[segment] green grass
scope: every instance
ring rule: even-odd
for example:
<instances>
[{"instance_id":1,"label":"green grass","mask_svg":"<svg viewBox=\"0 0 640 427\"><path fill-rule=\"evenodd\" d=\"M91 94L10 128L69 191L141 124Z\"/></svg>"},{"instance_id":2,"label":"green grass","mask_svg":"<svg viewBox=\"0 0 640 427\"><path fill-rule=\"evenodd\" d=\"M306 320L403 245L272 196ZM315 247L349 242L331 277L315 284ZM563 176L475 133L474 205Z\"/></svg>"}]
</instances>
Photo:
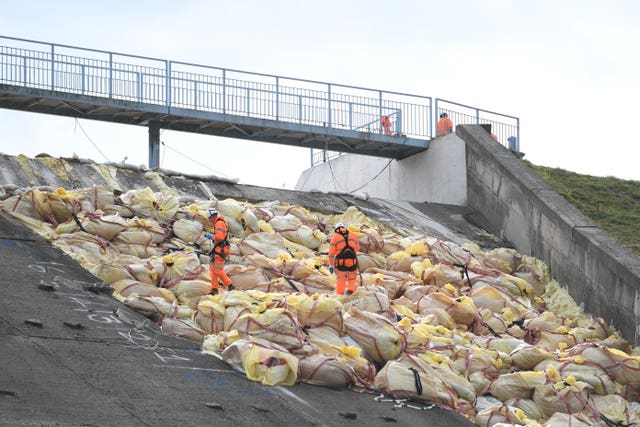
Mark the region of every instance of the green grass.
<instances>
[{"instance_id":1,"label":"green grass","mask_svg":"<svg viewBox=\"0 0 640 427\"><path fill-rule=\"evenodd\" d=\"M614 238L621 244L640 256L640 181L624 180L613 177L598 177L587 175L583 175L557 168L551 168L534 165L528 161L522 160L529 167L552 188L577 208L596 225Z\"/></svg>"}]
</instances>

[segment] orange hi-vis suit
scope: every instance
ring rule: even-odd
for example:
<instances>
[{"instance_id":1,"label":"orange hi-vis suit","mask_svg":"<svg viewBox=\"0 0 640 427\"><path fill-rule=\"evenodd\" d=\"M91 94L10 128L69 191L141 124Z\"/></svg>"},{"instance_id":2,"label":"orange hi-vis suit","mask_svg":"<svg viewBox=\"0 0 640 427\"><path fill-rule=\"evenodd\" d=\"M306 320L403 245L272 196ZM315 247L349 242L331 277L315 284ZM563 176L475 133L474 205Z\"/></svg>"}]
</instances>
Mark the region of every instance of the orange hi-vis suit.
<instances>
[{"instance_id":1,"label":"orange hi-vis suit","mask_svg":"<svg viewBox=\"0 0 640 427\"><path fill-rule=\"evenodd\" d=\"M348 243L356 253L361 249L356 234L343 228L340 228L332 237L328 253L329 257L329 264L334 267L337 280L336 291L337 295L344 295L345 289L353 294L357 284L356 280L359 272L357 266L357 260L345 260L347 268L356 268L352 271L344 271L336 258ZM346 237L340 232L347 232Z\"/></svg>"},{"instance_id":2,"label":"orange hi-vis suit","mask_svg":"<svg viewBox=\"0 0 640 427\"><path fill-rule=\"evenodd\" d=\"M214 246L211 256L211 262L209 268L211 279L211 288L216 289L220 288L218 282L222 282L223 286L227 287L232 284L232 280L228 276L224 270L225 259L230 253L230 247L227 242L228 230L224 216L218 215L213 222L214 231L213 231L211 239L214 245Z\"/></svg>"},{"instance_id":3,"label":"orange hi-vis suit","mask_svg":"<svg viewBox=\"0 0 640 427\"><path fill-rule=\"evenodd\" d=\"M453 125L452 121L447 117L444 117L439 120L437 124L437 136L443 136L452 133Z\"/></svg>"},{"instance_id":4,"label":"orange hi-vis suit","mask_svg":"<svg viewBox=\"0 0 640 427\"><path fill-rule=\"evenodd\" d=\"M392 135L391 128L391 124L389 116L381 116L381 129L385 135Z\"/></svg>"}]
</instances>

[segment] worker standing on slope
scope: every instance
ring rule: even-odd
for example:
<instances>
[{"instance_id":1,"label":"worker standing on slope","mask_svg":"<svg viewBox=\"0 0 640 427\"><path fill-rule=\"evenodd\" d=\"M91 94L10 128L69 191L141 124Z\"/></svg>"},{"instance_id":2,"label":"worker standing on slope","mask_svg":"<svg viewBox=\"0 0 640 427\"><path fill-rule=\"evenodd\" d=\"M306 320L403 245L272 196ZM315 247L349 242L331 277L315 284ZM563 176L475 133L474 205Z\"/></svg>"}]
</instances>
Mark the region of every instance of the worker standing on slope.
<instances>
[{"instance_id":1,"label":"worker standing on slope","mask_svg":"<svg viewBox=\"0 0 640 427\"><path fill-rule=\"evenodd\" d=\"M437 136L443 136L452 133L453 129L453 125L452 121L448 118L448 113L444 112L440 114L440 119L437 124Z\"/></svg>"},{"instance_id":2,"label":"worker standing on slope","mask_svg":"<svg viewBox=\"0 0 640 427\"><path fill-rule=\"evenodd\" d=\"M329 256L329 269L332 274L336 270L337 283L336 288L336 292L339 296L345 294L346 287L346 295L350 295L355 292L356 284L356 280L359 273L359 269L357 257L357 252L361 249L356 235L345 227L341 222L335 225L335 232L331 240L328 254Z\"/></svg>"},{"instance_id":3,"label":"worker standing on slope","mask_svg":"<svg viewBox=\"0 0 640 427\"><path fill-rule=\"evenodd\" d=\"M214 208L209 208L207 214L210 224L213 229L213 234L206 232L204 236L213 241L213 248L210 253L211 260L209 270L211 278L211 290L210 294L214 295L218 293L219 289L219 283L220 281L227 291L235 289L231 280L224 270L224 264L226 259L230 253L230 245L228 241L228 228L224 216L218 215L218 211Z\"/></svg>"}]
</instances>

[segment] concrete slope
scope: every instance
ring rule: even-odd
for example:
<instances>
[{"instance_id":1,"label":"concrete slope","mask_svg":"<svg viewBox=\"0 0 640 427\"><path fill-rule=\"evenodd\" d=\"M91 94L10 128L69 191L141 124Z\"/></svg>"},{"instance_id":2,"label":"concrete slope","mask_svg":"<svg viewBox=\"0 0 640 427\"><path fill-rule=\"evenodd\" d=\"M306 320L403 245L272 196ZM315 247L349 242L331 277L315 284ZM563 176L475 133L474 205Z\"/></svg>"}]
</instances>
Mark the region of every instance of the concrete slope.
<instances>
[{"instance_id":1,"label":"concrete slope","mask_svg":"<svg viewBox=\"0 0 640 427\"><path fill-rule=\"evenodd\" d=\"M217 358L200 353L199 344L185 339L161 335L158 326L101 291L97 279L70 258L14 220L0 215L0 254L3 260L0 295L0 425L15 426L51 425L72 426L173 426L225 425L366 426L406 425L458 426L472 424L455 412L423 405L405 406L401 402L377 401L375 395L301 384L291 387L268 387L250 381ZM382 221L460 242L482 238L489 247L503 244L465 219L469 211L441 205L421 206L372 200L360 200L344 195L298 192L239 185L224 181L194 178L55 159L46 160L61 169L44 167L45 162L33 159L5 157L2 167L4 183L22 187L34 185L81 187L96 183L123 190L148 186L158 190L170 188L184 195L206 196L209 192L219 198L230 197L249 200L278 200L305 205L312 209L342 211L352 204Z\"/></svg>"}]
</instances>

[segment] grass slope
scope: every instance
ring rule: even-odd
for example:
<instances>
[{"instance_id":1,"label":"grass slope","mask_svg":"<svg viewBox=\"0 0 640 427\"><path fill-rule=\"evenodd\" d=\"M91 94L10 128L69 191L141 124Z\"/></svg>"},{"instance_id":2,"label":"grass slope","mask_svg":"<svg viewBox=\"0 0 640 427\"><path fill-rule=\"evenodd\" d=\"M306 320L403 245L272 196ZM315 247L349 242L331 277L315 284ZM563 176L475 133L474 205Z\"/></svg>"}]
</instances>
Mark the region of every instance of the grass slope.
<instances>
[{"instance_id":1,"label":"grass slope","mask_svg":"<svg viewBox=\"0 0 640 427\"><path fill-rule=\"evenodd\" d=\"M551 168L534 165L527 161L523 161L551 187L568 201L579 209L582 213L599 227L640 257L640 181L624 180L613 177L599 177L583 175L557 168Z\"/></svg>"}]
</instances>

